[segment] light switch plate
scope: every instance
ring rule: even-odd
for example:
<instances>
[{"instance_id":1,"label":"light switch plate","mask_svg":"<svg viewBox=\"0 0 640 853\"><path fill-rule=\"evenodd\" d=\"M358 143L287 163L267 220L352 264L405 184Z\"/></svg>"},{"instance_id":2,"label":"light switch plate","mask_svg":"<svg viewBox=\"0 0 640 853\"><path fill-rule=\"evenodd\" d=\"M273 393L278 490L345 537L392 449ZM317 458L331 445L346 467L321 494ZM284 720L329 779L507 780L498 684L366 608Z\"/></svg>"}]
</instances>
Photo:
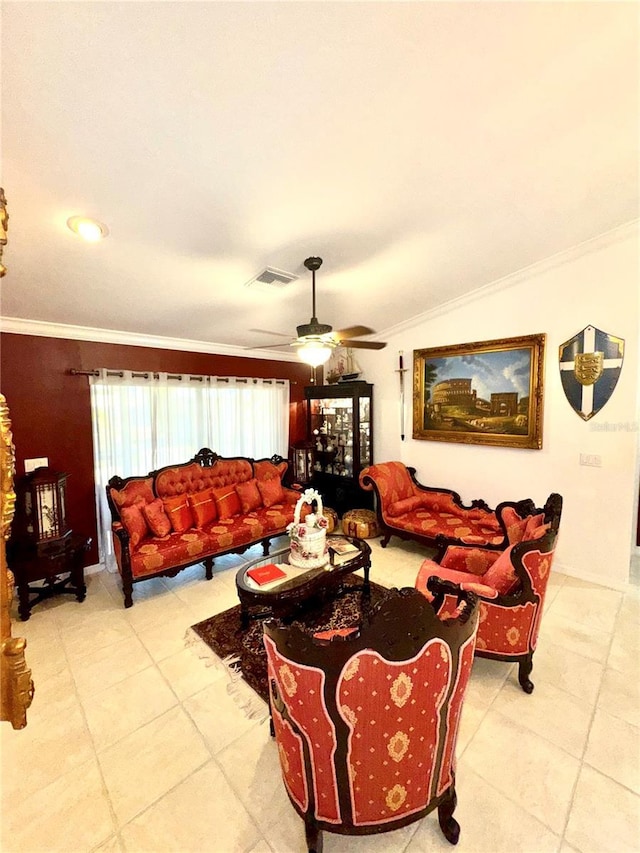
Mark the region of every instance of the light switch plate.
<instances>
[{"instance_id":1,"label":"light switch plate","mask_svg":"<svg viewBox=\"0 0 640 853\"><path fill-rule=\"evenodd\" d=\"M24 461L25 473L30 473L40 467L48 467L49 462L48 457L38 457L40 458L26 459Z\"/></svg>"},{"instance_id":2,"label":"light switch plate","mask_svg":"<svg viewBox=\"0 0 640 853\"><path fill-rule=\"evenodd\" d=\"M580 453L580 465L595 467L602 467L602 459L600 455L594 454L590 454Z\"/></svg>"}]
</instances>

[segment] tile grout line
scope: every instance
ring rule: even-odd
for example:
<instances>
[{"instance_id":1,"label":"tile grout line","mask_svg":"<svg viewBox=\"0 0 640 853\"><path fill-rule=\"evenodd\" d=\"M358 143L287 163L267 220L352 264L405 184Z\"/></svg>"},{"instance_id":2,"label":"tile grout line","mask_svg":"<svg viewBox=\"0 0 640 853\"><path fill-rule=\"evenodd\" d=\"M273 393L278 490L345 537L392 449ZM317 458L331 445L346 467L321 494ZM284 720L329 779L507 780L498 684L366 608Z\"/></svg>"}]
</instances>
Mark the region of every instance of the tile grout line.
<instances>
[{"instance_id":1,"label":"tile grout line","mask_svg":"<svg viewBox=\"0 0 640 853\"><path fill-rule=\"evenodd\" d=\"M615 636L615 631L616 625L622 606L624 599L624 593L620 598L615 617L606 655L604 659L602 671L600 675L600 681L593 706L589 724L582 751L579 769L573 784L565 819L561 838L563 843L574 845L566 838L566 834L573 810L578 785L585 765L590 766L585 760L585 756L588 748L591 732L597 711L603 683L612 646ZM581 853L589 853L589 851L581 851Z\"/></svg>"},{"instance_id":2,"label":"tile grout line","mask_svg":"<svg viewBox=\"0 0 640 853\"><path fill-rule=\"evenodd\" d=\"M78 687L75 674L70 664L66 645L61 635L62 644L68 669L74 685L75 694L89 739L92 748L93 756L99 775L103 794L108 805L109 811L111 816L112 826L119 841L118 823L114 809L98 755L92 733L89 727L84 705L78 691ZM61 626L56 620L59 633L61 633ZM109 838L101 840L100 844L104 844Z\"/></svg>"}]
</instances>

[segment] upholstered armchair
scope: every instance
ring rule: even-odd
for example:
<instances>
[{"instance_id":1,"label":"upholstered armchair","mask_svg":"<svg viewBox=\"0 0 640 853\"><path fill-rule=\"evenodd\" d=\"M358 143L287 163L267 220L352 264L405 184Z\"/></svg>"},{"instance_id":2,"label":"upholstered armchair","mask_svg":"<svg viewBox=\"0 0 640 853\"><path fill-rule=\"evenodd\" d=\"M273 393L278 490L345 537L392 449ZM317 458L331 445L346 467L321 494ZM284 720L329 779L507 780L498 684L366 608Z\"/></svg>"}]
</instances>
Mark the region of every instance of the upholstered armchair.
<instances>
[{"instance_id":1,"label":"upholstered armchair","mask_svg":"<svg viewBox=\"0 0 640 853\"><path fill-rule=\"evenodd\" d=\"M458 588L476 593L480 598L480 613L475 655L519 664L518 680L523 690L530 694L535 687L530 679L546 591L556 546L562 508L562 497L553 493L548 499L543 510L534 514L527 514L529 501L497 507L507 530L510 544L502 551L466 546L445 546L433 560L424 560L414 585L427 597L432 598L428 588L429 578L436 577L452 583Z\"/></svg>"},{"instance_id":2,"label":"upholstered armchair","mask_svg":"<svg viewBox=\"0 0 640 853\"><path fill-rule=\"evenodd\" d=\"M364 835L396 829L419 819L435 808L445 837L455 845L461 829L453 817L455 806L455 747L462 703L472 663L477 624L477 597L459 589L453 616L442 621L435 613L445 598L438 580L430 582L434 605L414 589L391 590L354 631L341 631L328 640L312 635L297 625L284 626L272 620L265 623L264 638L267 654L272 720L285 786L293 807L304 820L308 851L322 852L322 830L351 835Z\"/></svg>"}]
</instances>

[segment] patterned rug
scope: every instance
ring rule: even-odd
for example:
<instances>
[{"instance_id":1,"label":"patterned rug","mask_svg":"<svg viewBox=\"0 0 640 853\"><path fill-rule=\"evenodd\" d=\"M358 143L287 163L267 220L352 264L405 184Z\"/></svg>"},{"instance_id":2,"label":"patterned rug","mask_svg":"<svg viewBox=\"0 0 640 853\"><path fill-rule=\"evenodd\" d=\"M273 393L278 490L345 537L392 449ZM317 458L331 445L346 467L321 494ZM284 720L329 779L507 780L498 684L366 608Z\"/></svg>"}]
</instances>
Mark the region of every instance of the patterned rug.
<instances>
[{"instance_id":1,"label":"patterned rug","mask_svg":"<svg viewBox=\"0 0 640 853\"><path fill-rule=\"evenodd\" d=\"M204 643L217 659L211 662L224 664L231 679L228 692L234 693L233 685L241 677L264 702L268 702L267 669L266 654L262 640L263 632L261 619L252 620L246 630L242 627L240 617L240 605L193 625L187 633L187 642L192 645ZM362 579L357 576L347 576L332 598L322 603L308 608L289 621L309 633L354 626L360 622L363 610ZM371 582L370 602L364 605L370 608L376 605L387 590L383 587ZM261 703L242 703L247 715L265 717L267 708Z\"/></svg>"}]
</instances>

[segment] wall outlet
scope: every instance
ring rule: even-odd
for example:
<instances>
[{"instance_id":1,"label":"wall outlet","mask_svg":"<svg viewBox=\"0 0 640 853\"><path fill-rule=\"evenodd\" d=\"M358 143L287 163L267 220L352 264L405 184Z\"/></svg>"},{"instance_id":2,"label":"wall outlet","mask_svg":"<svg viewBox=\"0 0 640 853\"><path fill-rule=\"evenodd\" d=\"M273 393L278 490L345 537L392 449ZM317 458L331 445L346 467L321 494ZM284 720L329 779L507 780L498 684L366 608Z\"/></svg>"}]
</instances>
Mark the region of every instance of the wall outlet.
<instances>
[{"instance_id":1,"label":"wall outlet","mask_svg":"<svg viewBox=\"0 0 640 853\"><path fill-rule=\"evenodd\" d=\"M48 457L39 457L41 458L25 459L24 461L25 473L30 473L40 467L48 467L49 463Z\"/></svg>"},{"instance_id":2,"label":"wall outlet","mask_svg":"<svg viewBox=\"0 0 640 853\"><path fill-rule=\"evenodd\" d=\"M580 465L595 467L602 467L602 460L600 455L594 454L590 454L580 453Z\"/></svg>"}]
</instances>

